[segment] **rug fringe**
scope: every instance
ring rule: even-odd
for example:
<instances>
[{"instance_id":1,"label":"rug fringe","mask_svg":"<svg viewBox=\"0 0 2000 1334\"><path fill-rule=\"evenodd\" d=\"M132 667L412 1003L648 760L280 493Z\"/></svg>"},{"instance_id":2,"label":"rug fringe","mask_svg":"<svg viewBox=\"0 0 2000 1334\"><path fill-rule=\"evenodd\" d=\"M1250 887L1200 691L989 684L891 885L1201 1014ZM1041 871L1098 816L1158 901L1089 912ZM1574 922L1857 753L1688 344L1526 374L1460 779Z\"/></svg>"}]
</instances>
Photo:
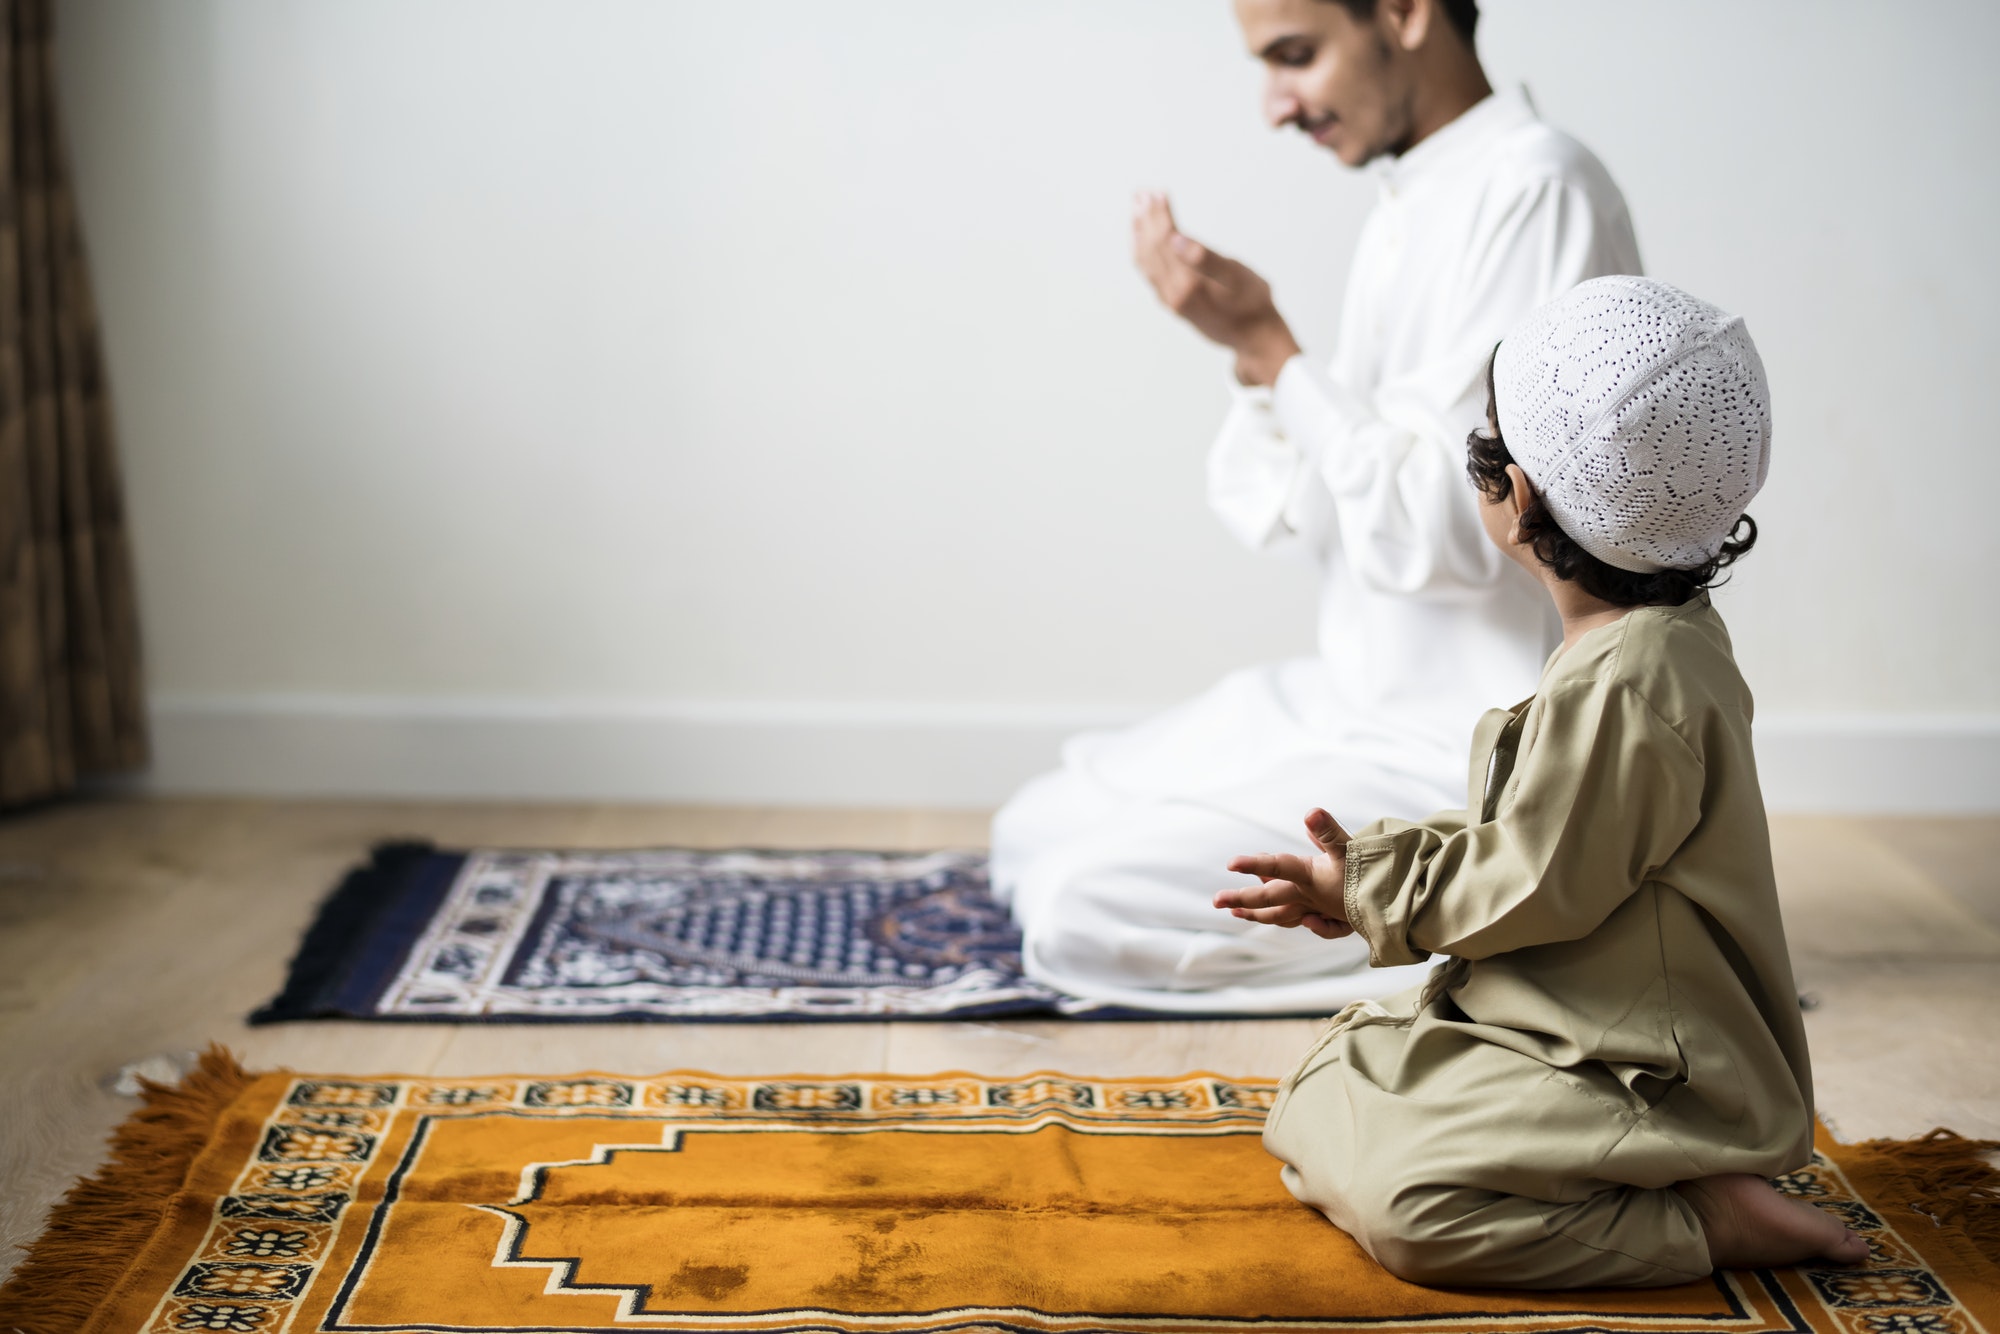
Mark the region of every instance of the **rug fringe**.
<instances>
[{"instance_id":1,"label":"rug fringe","mask_svg":"<svg viewBox=\"0 0 2000 1334\"><path fill-rule=\"evenodd\" d=\"M1853 1147L1868 1151L1886 1170L1879 1197L1882 1204L1911 1210L1936 1225L1959 1231L1986 1260L2000 1265L2000 1172L1982 1156L2000 1150L2000 1141L1970 1139L1939 1127L1913 1140L1870 1140Z\"/></svg>"},{"instance_id":2,"label":"rug fringe","mask_svg":"<svg viewBox=\"0 0 2000 1334\"><path fill-rule=\"evenodd\" d=\"M144 1106L113 1133L109 1161L94 1175L78 1182L51 1211L47 1226L11 1279L0 1290L0 1329L15 1334L77 1334L150 1239L224 1112L252 1080L228 1051L213 1043L177 1087L141 1080Z\"/></svg>"}]
</instances>

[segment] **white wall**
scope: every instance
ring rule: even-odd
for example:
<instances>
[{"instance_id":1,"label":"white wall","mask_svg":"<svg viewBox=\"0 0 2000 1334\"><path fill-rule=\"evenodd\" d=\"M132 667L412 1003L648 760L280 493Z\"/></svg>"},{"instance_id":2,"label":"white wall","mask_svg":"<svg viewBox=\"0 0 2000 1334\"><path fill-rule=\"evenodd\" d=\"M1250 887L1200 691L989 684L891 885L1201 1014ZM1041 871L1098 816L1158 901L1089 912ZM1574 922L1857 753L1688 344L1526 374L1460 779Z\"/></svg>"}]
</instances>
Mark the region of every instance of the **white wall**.
<instances>
[{"instance_id":1,"label":"white wall","mask_svg":"<svg viewBox=\"0 0 2000 1334\"><path fill-rule=\"evenodd\" d=\"M823 801L994 801L1081 721L1130 717L1197 690L1228 667L1310 646L1309 579L1232 549L1202 508L1199 459L1226 400L1222 359L1158 311L1127 259L1126 197L1139 185L1174 189L1187 227L1260 266L1310 345L1324 349L1370 184L1303 142L1266 132L1226 0L703 2L695 0L62 0L59 17L69 129L119 401L165 787ZM2000 806L2000 600L1994 596L1996 462L1982 392L2000 358L1995 141L2000 12L1964 0L1911 19L1875 0L1610 6L1585 0L1492 0L1481 37L1495 80L1527 81L1544 113L1594 146L1629 194L1650 269L1747 315L1774 380L1779 454L1757 514L1768 534L1724 602L1775 749L1765 756L1779 805Z\"/></svg>"}]
</instances>

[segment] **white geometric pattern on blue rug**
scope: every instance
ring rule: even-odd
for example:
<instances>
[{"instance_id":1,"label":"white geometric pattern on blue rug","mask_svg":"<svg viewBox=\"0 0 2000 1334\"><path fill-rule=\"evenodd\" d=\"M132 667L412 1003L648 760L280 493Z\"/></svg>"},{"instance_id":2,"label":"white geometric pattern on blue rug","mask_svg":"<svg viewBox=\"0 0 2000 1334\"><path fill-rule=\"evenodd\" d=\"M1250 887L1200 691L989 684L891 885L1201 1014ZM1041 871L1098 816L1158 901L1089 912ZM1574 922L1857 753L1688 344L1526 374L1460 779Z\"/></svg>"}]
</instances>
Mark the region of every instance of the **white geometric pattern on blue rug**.
<instances>
[{"instance_id":1,"label":"white geometric pattern on blue rug","mask_svg":"<svg viewBox=\"0 0 2000 1334\"><path fill-rule=\"evenodd\" d=\"M698 851L667 849L632 852L476 852L468 855L449 893L377 1004L384 1017L478 1014L569 1018L653 1013L681 1017L929 1015L1057 1010L1064 999L1021 975L1018 930L987 890L985 858L977 853Z\"/></svg>"}]
</instances>

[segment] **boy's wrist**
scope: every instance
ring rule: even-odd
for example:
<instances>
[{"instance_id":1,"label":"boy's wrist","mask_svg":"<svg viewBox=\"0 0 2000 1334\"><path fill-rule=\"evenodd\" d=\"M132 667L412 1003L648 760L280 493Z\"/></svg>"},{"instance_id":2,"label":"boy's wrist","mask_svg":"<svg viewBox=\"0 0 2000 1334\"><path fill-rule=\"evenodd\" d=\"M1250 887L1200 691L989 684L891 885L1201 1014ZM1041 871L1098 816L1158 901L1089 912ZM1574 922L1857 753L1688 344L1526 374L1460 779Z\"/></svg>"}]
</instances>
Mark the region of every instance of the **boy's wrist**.
<instances>
[{"instance_id":1,"label":"boy's wrist","mask_svg":"<svg viewBox=\"0 0 2000 1334\"><path fill-rule=\"evenodd\" d=\"M1346 845L1336 849L1330 849L1328 854L1336 870L1334 901L1332 905L1332 913L1341 921L1353 925L1349 909L1347 888L1350 881Z\"/></svg>"},{"instance_id":2,"label":"boy's wrist","mask_svg":"<svg viewBox=\"0 0 2000 1334\"><path fill-rule=\"evenodd\" d=\"M1384 934L1380 929L1380 922L1371 917L1364 884L1369 863L1368 849L1362 848L1361 855L1347 858L1343 889L1343 912L1356 937L1366 943L1370 967L1383 967L1386 963L1381 946Z\"/></svg>"},{"instance_id":3,"label":"boy's wrist","mask_svg":"<svg viewBox=\"0 0 2000 1334\"><path fill-rule=\"evenodd\" d=\"M1405 939L1400 926L1390 913L1395 881L1401 861L1398 852L1398 834L1385 832L1355 839L1347 845L1343 900L1349 926L1368 944L1370 965L1380 967L1419 963L1429 958L1431 954Z\"/></svg>"}]
</instances>

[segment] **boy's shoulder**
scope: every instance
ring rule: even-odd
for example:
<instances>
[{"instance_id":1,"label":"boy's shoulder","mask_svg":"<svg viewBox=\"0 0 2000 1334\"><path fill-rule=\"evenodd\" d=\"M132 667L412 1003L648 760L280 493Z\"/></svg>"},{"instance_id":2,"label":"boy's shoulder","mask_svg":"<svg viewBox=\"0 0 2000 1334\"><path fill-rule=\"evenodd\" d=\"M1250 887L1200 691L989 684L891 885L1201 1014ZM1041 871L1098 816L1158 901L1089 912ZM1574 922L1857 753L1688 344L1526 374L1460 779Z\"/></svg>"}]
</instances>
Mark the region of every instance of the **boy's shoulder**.
<instances>
[{"instance_id":1,"label":"boy's shoulder","mask_svg":"<svg viewBox=\"0 0 2000 1334\"><path fill-rule=\"evenodd\" d=\"M1553 665L1546 687L1568 684L1624 687L1645 701L1655 714L1675 729L1705 730L1707 720L1719 713L1740 715L1747 724L1752 710L1752 696L1735 660L1728 630L1705 592L1678 607L1637 607L1611 625L1589 634Z\"/></svg>"}]
</instances>

